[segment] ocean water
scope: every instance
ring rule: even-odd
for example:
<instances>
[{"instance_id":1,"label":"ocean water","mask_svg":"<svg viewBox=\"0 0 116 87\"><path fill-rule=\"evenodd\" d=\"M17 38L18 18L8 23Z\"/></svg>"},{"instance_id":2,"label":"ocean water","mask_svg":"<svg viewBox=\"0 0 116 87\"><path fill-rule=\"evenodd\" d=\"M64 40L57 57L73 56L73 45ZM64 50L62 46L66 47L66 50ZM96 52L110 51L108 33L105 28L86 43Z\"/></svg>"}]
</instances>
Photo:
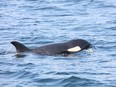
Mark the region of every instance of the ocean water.
<instances>
[{"instance_id":1,"label":"ocean water","mask_svg":"<svg viewBox=\"0 0 116 87\"><path fill-rule=\"evenodd\" d=\"M116 87L116 0L0 0L0 87ZM79 38L84 39L88 41L93 44L94 48L70 55L66 57L62 56L54 56L42 55L26 54L23 56L16 56L15 48L11 45L10 41L19 41L23 43L28 47L32 48L44 45L49 44L60 42L64 42L75 38Z\"/></svg>"}]
</instances>

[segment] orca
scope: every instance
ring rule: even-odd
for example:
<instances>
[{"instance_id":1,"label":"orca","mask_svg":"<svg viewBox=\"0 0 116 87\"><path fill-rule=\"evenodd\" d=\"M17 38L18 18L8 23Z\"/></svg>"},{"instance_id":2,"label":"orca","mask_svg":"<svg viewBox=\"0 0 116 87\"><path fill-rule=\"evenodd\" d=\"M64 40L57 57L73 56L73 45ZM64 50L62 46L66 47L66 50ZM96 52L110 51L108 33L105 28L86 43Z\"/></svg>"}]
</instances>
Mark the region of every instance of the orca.
<instances>
[{"instance_id":1,"label":"orca","mask_svg":"<svg viewBox=\"0 0 116 87\"><path fill-rule=\"evenodd\" d=\"M90 48L91 44L87 41L82 39L73 39L75 40L71 40L67 42L59 43L51 44L43 46L42 46L35 48L31 49L26 46L25 45L21 43L16 41L12 41L11 44L13 44L15 46L17 53L21 53L28 52L39 54L52 55L62 54L65 55L63 54L67 55L71 53L73 53L81 51L85 49L86 49Z\"/></svg>"}]
</instances>

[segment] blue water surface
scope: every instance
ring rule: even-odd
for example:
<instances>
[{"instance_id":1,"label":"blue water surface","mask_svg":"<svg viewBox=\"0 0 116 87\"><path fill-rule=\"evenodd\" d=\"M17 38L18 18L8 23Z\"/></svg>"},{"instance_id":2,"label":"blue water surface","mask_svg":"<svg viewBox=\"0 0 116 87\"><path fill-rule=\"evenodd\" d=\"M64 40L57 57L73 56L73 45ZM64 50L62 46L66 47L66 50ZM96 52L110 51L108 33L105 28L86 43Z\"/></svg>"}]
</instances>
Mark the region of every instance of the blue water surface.
<instances>
[{"instance_id":1,"label":"blue water surface","mask_svg":"<svg viewBox=\"0 0 116 87\"><path fill-rule=\"evenodd\" d=\"M0 87L116 87L116 0L0 0ZM66 57L62 56L54 56L42 55L26 54L22 56L16 56L15 48L11 45L10 41L19 41L23 43L28 47L32 48L44 45L49 44L60 42L63 42L77 38L85 39L95 46L93 49L85 50L76 54L72 54Z\"/></svg>"}]
</instances>

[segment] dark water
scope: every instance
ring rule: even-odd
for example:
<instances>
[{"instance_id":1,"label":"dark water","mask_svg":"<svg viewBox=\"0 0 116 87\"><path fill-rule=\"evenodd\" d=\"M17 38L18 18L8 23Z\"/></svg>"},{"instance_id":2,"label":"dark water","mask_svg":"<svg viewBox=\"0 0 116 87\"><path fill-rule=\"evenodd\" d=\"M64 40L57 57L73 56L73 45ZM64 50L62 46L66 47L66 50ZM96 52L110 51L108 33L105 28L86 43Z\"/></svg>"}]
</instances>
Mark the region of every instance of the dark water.
<instances>
[{"instance_id":1,"label":"dark water","mask_svg":"<svg viewBox=\"0 0 116 87\"><path fill-rule=\"evenodd\" d=\"M116 87L116 0L0 0L0 87ZM80 52L76 54L70 55L68 57L58 56L47 56L28 54L19 58L15 55L15 48L9 43L14 40L22 42L26 45L32 48L47 44L59 42L66 41L77 38L81 38L87 40L95 46L95 49L92 49Z\"/></svg>"}]
</instances>

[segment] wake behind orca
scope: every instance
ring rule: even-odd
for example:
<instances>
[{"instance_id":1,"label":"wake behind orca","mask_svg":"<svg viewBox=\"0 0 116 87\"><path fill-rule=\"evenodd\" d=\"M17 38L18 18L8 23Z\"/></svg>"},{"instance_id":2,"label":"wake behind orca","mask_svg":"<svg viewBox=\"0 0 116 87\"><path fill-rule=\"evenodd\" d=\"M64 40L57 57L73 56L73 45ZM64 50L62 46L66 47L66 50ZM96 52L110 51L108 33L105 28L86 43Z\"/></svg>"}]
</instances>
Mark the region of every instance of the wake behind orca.
<instances>
[{"instance_id":1,"label":"wake behind orca","mask_svg":"<svg viewBox=\"0 0 116 87\"><path fill-rule=\"evenodd\" d=\"M21 43L16 41L15 41L10 42L15 46L17 53L29 52L39 54L51 55L62 54L69 55L67 54L78 52L84 50L84 49L88 49L91 45L88 41L81 39L74 39L76 40L71 40L67 42L61 43L52 44L38 47L33 49L31 49L27 47Z\"/></svg>"}]
</instances>

